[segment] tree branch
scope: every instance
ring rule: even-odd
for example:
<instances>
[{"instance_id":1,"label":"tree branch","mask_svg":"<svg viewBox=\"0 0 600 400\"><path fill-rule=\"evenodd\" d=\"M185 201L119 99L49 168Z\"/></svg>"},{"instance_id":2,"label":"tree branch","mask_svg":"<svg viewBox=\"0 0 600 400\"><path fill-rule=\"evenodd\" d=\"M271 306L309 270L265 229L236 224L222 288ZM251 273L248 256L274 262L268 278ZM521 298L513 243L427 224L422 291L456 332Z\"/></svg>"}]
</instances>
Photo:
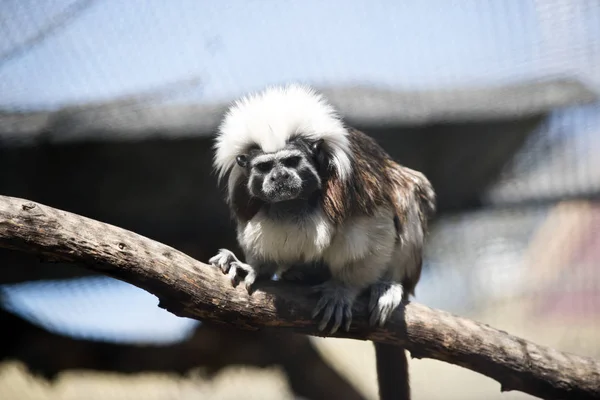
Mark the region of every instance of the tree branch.
<instances>
[{"instance_id":1,"label":"tree branch","mask_svg":"<svg viewBox=\"0 0 600 400\"><path fill-rule=\"evenodd\" d=\"M87 218L22 199L0 196L0 247L33 253L49 259L76 263L133 284L157 296L160 306L177 315L227 324L237 328L251 330L277 328L306 334L322 336L310 315L316 300L306 287L278 282L265 283L250 297L241 286L235 289L219 271L170 247L123 229ZM521 339L477 322L414 303L398 310L384 328L370 329L367 324L366 303L362 297L354 308L354 321L350 333L340 332L334 336L373 341L406 347L413 357L427 357L455 364L483 374L500 382L502 391L517 390L547 399L600 399L600 364L592 359L562 352Z\"/></svg>"}]
</instances>

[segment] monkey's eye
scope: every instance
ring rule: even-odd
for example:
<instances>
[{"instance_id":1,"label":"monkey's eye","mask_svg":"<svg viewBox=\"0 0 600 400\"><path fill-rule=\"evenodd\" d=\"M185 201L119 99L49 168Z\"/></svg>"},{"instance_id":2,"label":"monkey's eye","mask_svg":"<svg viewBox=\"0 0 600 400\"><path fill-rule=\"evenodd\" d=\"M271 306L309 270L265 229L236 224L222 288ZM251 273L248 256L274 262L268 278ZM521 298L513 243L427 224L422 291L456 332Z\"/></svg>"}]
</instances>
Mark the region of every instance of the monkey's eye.
<instances>
[{"instance_id":1,"label":"monkey's eye","mask_svg":"<svg viewBox=\"0 0 600 400\"><path fill-rule=\"evenodd\" d=\"M301 158L298 156L291 156L293 157L289 157L282 160L283 165L290 168L295 168L299 165Z\"/></svg>"},{"instance_id":2,"label":"monkey's eye","mask_svg":"<svg viewBox=\"0 0 600 400\"><path fill-rule=\"evenodd\" d=\"M246 155L239 155L236 157L236 161L238 165L242 167L246 167L248 162L247 157Z\"/></svg>"},{"instance_id":3,"label":"monkey's eye","mask_svg":"<svg viewBox=\"0 0 600 400\"><path fill-rule=\"evenodd\" d=\"M263 173L265 173L269 172L272 168L273 163L269 161L267 162L260 162L255 164L254 167L255 168L259 171Z\"/></svg>"},{"instance_id":4,"label":"monkey's eye","mask_svg":"<svg viewBox=\"0 0 600 400\"><path fill-rule=\"evenodd\" d=\"M311 150L316 154L321 150L324 139L320 139L316 141L311 145Z\"/></svg>"}]
</instances>

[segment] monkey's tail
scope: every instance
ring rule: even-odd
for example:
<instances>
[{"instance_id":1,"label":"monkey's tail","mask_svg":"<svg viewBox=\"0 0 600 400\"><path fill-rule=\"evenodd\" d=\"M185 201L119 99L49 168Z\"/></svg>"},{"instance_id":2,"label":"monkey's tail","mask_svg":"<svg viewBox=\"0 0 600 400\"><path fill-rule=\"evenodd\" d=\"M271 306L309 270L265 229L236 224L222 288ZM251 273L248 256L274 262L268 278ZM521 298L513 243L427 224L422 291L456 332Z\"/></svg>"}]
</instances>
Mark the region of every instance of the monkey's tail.
<instances>
[{"instance_id":1,"label":"monkey's tail","mask_svg":"<svg viewBox=\"0 0 600 400\"><path fill-rule=\"evenodd\" d=\"M374 341L376 359L379 393L380 400L410 400L410 387L408 365L407 357L404 348L392 345L376 343Z\"/></svg>"}]
</instances>

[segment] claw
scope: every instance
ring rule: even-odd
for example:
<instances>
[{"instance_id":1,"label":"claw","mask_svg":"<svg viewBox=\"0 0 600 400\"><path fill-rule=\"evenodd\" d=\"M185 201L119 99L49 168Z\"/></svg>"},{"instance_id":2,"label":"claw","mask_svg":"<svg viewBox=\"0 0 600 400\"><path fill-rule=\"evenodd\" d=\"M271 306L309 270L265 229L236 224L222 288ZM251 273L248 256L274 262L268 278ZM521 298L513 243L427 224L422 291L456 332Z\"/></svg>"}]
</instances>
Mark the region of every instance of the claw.
<instances>
[{"instance_id":1,"label":"claw","mask_svg":"<svg viewBox=\"0 0 600 400\"><path fill-rule=\"evenodd\" d=\"M231 268L231 264L237 260L236 256L230 251L226 249L219 249L219 251L216 255L209 259L209 264L219 268L223 274L228 274Z\"/></svg>"},{"instance_id":2,"label":"claw","mask_svg":"<svg viewBox=\"0 0 600 400\"><path fill-rule=\"evenodd\" d=\"M381 284L374 284L371 289L371 293L368 307L369 313L375 312L374 311L377 305L378 301L382 294L383 285Z\"/></svg>"},{"instance_id":3,"label":"claw","mask_svg":"<svg viewBox=\"0 0 600 400\"><path fill-rule=\"evenodd\" d=\"M323 309L327 304L327 300L325 297L321 297L317 303L317 304L314 309L312 314L312 318L316 318L317 316Z\"/></svg>"},{"instance_id":4,"label":"claw","mask_svg":"<svg viewBox=\"0 0 600 400\"><path fill-rule=\"evenodd\" d=\"M356 290L344 286L337 282L329 281L325 283L314 287L313 290L321 292L321 296L312 313L312 317L315 318L322 312L324 313L318 326L318 331L323 331L330 321L333 322L332 326L330 330L330 334L334 334L343 326L344 330L349 331L352 319L352 305L357 294Z\"/></svg>"},{"instance_id":5,"label":"claw","mask_svg":"<svg viewBox=\"0 0 600 400\"><path fill-rule=\"evenodd\" d=\"M335 309L336 305L329 303L325 308L323 314L323 316L319 325L318 328L321 331L323 331L327 325L330 320Z\"/></svg>"},{"instance_id":6,"label":"claw","mask_svg":"<svg viewBox=\"0 0 600 400\"><path fill-rule=\"evenodd\" d=\"M374 310L370 310L370 312L369 325L372 327L376 326L379 320L379 310L375 309Z\"/></svg>"},{"instance_id":7,"label":"claw","mask_svg":"<svg viewBox=\"0 0 600 400\"><path fill-rule=\"evenodd\" d=\"M351 324L352 320L352 311L350 306L348 306L344 309L345 325L344 327L345 331L349 331L350 329Z\"/></svg>"},{"instance_id":8,"label":"claw","mask_svg":"<svg viewBox=\"0 0 600 400\"><path fill-rule=\"evenodd\" d=\"M345 307L337 307L335 311L334 322L330 332L332 334L336 332L340 327L342 323L345 309Z\"/></svg>"},{"instance_id":9,"label":"claw","mask_svg":"<svg viewBox=\"0 0 600 400\"><path fill-rule=\"evenodd\" d=\"M229 270L228 277L233 287L236 287L238 283L237 276L237 268L234 266L230 266Z\"/></svg>"},{"instance_id":10,"label":"claw","mask_svg":"<svg viewBox=\"0 0 600 400\"><path fill-rule=\"evenodd\" d=\"M377 303L373 296L371 296L369 302L368 309L369 313L373 313L374 310Z\"/></svg>"},{"instance_id":11,"label":"claw","mask_svg":"<svg viewBox=\"0 0 600 400\"><path fill-rule=\"evenodd\" d=\"M250 271L249 270L244 280L244 284L248 294L252 294L252 286L254 285L257 276L254 270Z\"/></svg>"},{"instance_id":12,"label":"claw","mask_svg":"<svg viewBox=\"0 0 600 400\"><path fill-rule=\"evenodd\" d=\"M227 275L233 287L237 287L241 279L240 274L241 270L247 273L243 280L245 287L249 294L251 295L252 287L256 280L257 274L256 270L251 265L240 262L234 254L234 253L226 249L220 249L217 255L216 255L209 260L209 263L219 268L223 273Z\"/></svg>"}]
</instances>

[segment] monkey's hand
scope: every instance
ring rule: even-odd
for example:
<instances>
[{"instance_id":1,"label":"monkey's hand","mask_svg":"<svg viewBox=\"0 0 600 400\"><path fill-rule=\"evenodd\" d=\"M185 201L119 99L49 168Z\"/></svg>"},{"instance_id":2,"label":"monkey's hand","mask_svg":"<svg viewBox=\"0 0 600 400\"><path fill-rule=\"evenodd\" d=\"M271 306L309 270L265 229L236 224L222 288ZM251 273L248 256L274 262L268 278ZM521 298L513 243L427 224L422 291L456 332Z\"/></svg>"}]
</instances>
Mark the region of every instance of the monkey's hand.
<instances>
[{"instance_id":1,"label":"monkey's hand","mask_svg":"<svg viewBox=\"0 0 600 400\"><path fill-rule=\"evenodd\" d=\"M400 283L390 282L379 282L372 285L370 292L370 299L369 306L370 320L369 322L371 326L378 325L382 327L392 314L395 309L402 303L404 291L403 287Z\"/></svg>"},{"instance_id":2,"label":"monkey's hand","mask_svg":"<svg viewBox=\"0 0 600 400\"><path fill-rule=\"evenodd\" d=\"M329 322L333 319L333 325L330 331L331 334L335 333L342 325L347 332L350 327L352 319L352 306L359 292L354 288L342 284L334 280L329 280L324 283L319 285L313 286L313 290L319 292L321 296L313 312L312 317L315 318L323 311L323 316L318 326L319 331L323 331Z\"/></svg>"},{"instance_id":3,"label":"monkey's hand","mask_svg":"<svg viewBox=\"0 0 600 400\"><path fill-rule=\"evenodd\" d=\"M231 282L234 287L242 280L248 293L251 293L252 286L255 282L257 277L257 272L255 268L249 264L243 263L236 257L234 253L226 249L220 249L217 255L216 255L209 260L209 263L214 266L219 267L224 274L227 274ZM242 271L246 273L244 277L239 276Z\"/></svg>"}]
</instances>

